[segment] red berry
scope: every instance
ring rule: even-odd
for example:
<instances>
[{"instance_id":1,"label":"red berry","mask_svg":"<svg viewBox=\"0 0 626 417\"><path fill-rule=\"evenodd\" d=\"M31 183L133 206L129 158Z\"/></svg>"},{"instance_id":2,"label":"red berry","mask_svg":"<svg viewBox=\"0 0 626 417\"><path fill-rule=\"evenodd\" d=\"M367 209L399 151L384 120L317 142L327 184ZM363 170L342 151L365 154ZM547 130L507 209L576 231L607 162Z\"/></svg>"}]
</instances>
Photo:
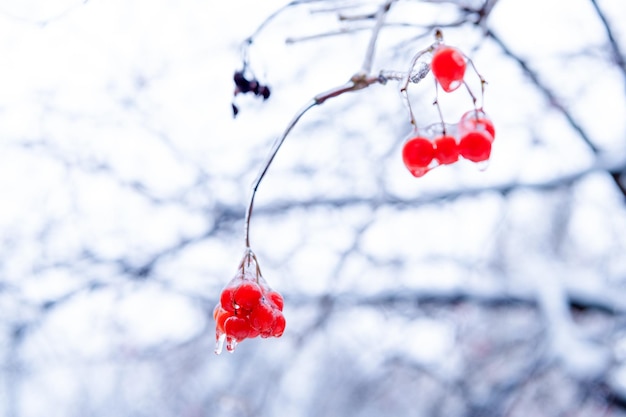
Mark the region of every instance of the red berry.
<instances>
[{"instance_id":1,"label":"red berry","mask_svg":"<svg viewBox=\"0 0 626 417\"><path fill-rule=\"evenodd\" d=\"M233 297L235 304L239 306L242 309L246 310L250 310L258 303L262 296L262 292L260 286L254 282L250 281L243 281L235 291Z\"/></svg>"},{"instance_id":2,"label":"red berry","mask_svg":"<svg viewBox=\"0 0 626 417\"><path fill-rule=\"evenodd\" d=\"M465 113L461 118L459 124L459 130L461 135L471 131L480 131L487 132L491 136L492 140L495 139L495 129L493 123L490 118L486 115L482 109L477 110L472 110Z\"/></svg>"},{"instance_id":3,"label":"red berry","mask_svg":"<svg viewBox=\"0 0 626 417\"><path fill-rule=\"evenodd\" d=\"M455 138L451 136L442 136L434 140L435 151L434 154L434 158L438 160L442 164L451 164L457 161L459 156L459 152L458 145Z\"/></svg>"},{"instance_id":4,"label":"red berry","mask_svg":"<svg viewBox=\"0 0 626 417\"><path fill-rule=\"evenodd\" d=\"M456 90L462 83L466 68L466 64L464 56L457 48L446 46L439 46L435 51L431 63L431 69L435 78L446 92L450 92Z\"/></svg>"},{"instance_id":5,"label":"red berry","mask_svg":"<svg viewBox=\"0 0 626 417\"><path fill-rule=\"evenodd\" d=\"M475 131L465 134L461 139L459 145L459 151L462 156L467 159L474 162L480 162L489 159L492 146L492 139L487 132Z\"/></svg>"},{"instance_id":6,"label":"red berry","mask_svg":"<svg viewBox=\"0 0 626 417\"><path fill-rule=\"evenodd\" d=\"M220 333L224 333L225 332L224 327L224 323L228 318L233 316L235 314L224 309L219 305L215 307L214 314L214 318L216 322L216 332Z\"/></svg>"},{"instance_id":7,"label":"red berry","mask_svg":"<svg viewBox=\"0 0 626 417\"><path fill-rule=\"evenodd\" d=\"M249 333L247 337L248 338L255 338L259 336L260 334L260 332L258 330L251 327L249 327Z\"/></svg>"},{"instance_id":8,"label":"red berry","mask_svg":"<svg viewBox=\"0 0 626 417\"><path fill-rule=\"evenodd\" d=\"M286 323L285 319L282 313L280 312L275 312L277 313L275 317L274 323L272 327L272 336L277 337L281 337L285 329Z\"/></svg>"},{"instance_id":9,"label":"red berry","mask_svg":"<svg viewBox=\"0 0 626 417\"><path fill-rule=\"evenodd\" d=\"M279 311L283 311L284 302L283 298L280 293L279 293L275 291L269 291L266 295L266 296L269 300Z\"/></svg>"},{"instance_id":10,"label":"red berry","mask_svg":"<svg viewBox=\"0 0 626 417\"><path fill-rule=\"evenodd\" d=\"M247 320L241 317L237 316L231 316L226 319L224 323L224 331L228 337L239 341L246 339L250 333L250 328L249 324Z\"/></svg>"},{"instance_id":11,"label":"red berry","mask_svg":"<svg viewBox=\"0 0 626 417\"><path fill-rule=\"evenodd\" d=\"M262 334L267 332L271 330L274 323L275 318L274 309L267 303L262 302L257 305L251 312L249 316L249 323L251 328L258 330Z\"/></svg>"},{"instance_id":12,"label":"red berry","mask_svg":"<svg viewBox=\"0 0 626 417\"><path fill-rule=\"evenodd\" d=\"M434 150L433 145L429 139L417 136L407 141L404 145L402 152L403 161L408 170L416 177L419 177L425 174L429 170L428 166L432 162L434 155Z\"/></svg>"},{"instance_id":13,"label":"red berry","mask_svg":"<svg viewBox=\"0 0 626 417\"><path fill-rule=\"evenodd\" d=\"M234 299L234 292L236 287L232 286L228 286L223 289L220 298L220 303L223 309L230 312L235 312Z\"/></svg>"}]
</instances>

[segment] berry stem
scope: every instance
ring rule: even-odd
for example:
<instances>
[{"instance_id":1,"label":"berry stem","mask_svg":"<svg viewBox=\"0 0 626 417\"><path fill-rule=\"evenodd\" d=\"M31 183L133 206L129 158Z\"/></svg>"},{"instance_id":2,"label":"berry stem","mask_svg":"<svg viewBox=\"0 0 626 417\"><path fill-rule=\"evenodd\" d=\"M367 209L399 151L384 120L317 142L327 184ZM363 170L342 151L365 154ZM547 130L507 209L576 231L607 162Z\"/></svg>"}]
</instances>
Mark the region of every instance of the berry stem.
<instances>
[{"instance_id":1,"label":"berry stem","mask_svg":"<svg viewBox=\"0 0 626 417\"><path fill-rule=\"evenodd\" d=\"M259 24L255 30L245 39L241 46L241 50L243 65L244 70L249 69L249 50L255 40L265 27L269 25L271 22L273 20L289 8L303 4L310 3L314 1L320 1L318 0L294 0L283 6L275 10L275 11L265 18L265 20Z\"/></svg>"},{"instance_id":2,"label":"berry stem","mask_svg":"<svg viewBox=\"0 0 626 417\"><path fill-rule=\"evenodd\" d=\"M446 126L443 117L443 115L439 101L439 87L437 82L435 79L435 99L433 103L436 107L438 112L442 127L442 132L443 136L446 136Z\"/></svg>"},{"instance_id":3,"label":"berry stem","mask_svg":"<svg viewBox=\"0 0 626 417\"><path fill-rule=\"evenodd\" d=\"M242 260L239 266L239 268L245 276L246 268L250 266L250 265L254 260L256 280L255 280L258 284L259 278L262 275L258 261L254 253L250 247L246 247Z\"/></svg>"},{"instance_id":4,"label":"berry stem","mask_svg":"<svg viewBox=\"0 0 626 417\"><path fill-rule=\"evenodd\" d=\"M416 122L414 114L412 110L410 99L408 95L408 86L412 81L412 76L414 72L414 69L417 64L418 60L425 54L433 51L438 42L435 43L424 49L420 51L412 58L410 66L404 79L404 82L402 86L400 91L404 98L409 112L410 123L415 126ZM418 73L424 75L420 78L424 78L429 71L431 67L426 63L422 68Z\"/></svg>"},{"instance_id":5,"label":"berry stem","mask_svg":"<svg viewBox=\"0 0 626 417\"><path fill-rule=\"evenodd\" d=\"M270 166L283 143L288 135L303 115L311 108L318 104L315 100L311 100L304 108L299 111L293 119L292 119L283 133L274 143L269 155L265 161L262 168L259 173L253 184L245 218L245 244L246 250L250 251L250 240L249 236L250 222L253 209L255 196L261 182L265 176Z\"/></svg>"},{"instance_id":6,"label":"berry stem","mask_svg":"<svg viewBox=\"0 0 626 417\"><path fill-rule=\"evenodd\" d=\"M471 90L468 84L464 81L463 83L467 90L472 100L473 104L474 110L477 110L477 99L476 97Z\"/></svg>"},{"instance_id":7,"label":"berry stem","mask_svg":"<svg viewBox=\"0 0 626 417\"><path fill-rule=\"evenodd\" d=\"M283 133L274 143L270 152L253 184L245 218L245 244L246 250L250 250L250 223L256 194L260 185L276 155L289 134L298 122L307 111L316 106L322 104L327 100L331 98L337 97L345 93L359 90L368 87L373 84L384 82L384 78L377 76L370 76L357 74L352 77L350 81L344 85L320 94L316 96L305 105L292 119Z\"/></svg>"},{"instance_id":8,"label":"berry stem","mask_svg":"<svg viewBox=\"0 0 626 417\"><path fill-rule=\"evenodd\" d=\"M352 76L350 80L345 84L317 95L304 106L291 120L282 134L275 141L270 152L256 178L253 183L244 221L245 235L245 249L251 251L250 234L250 225L256 194L261 183L279 150L289 134L302 117L312 108L323 103L328 99L340 96L345 93L360 90L368 87L373 84L385 84L388 79L394 78L395 73L386 73L382 70L379 76L368 75L371 69L376 41L384 21L384 18L391 6L397 0L386 0L377 13L377 22L372 34L364 62L361 71ZM441 35L438 30L435 35L436 40L432 45L416 54L413 58L408 71L404 77L404 82L401 91L405 97L408 106L412 124L415 125L415 119L411 108L407 90L409 84L421 81L428 73L430 68L428 64L424 64L418 71L414 71L420 57L433 50L441 41ZM247 49L253 42L254 37L274 15L272 15L244 42L244 69L247 62ZM301 0L293 1L280 10L291 6L316 0Z\"/></svg>"},{"instance_id":9,"label":"berry stem","mask_svg":"<svg viewBox=\"0 0 626 417\"><path fill-rule=\"evenodd\" d=\"M480 74L475 65L472 59L464 55L465 58L470 65L480 81L481 91L481 108L485 107L484 106L484 100L485 86L487 82L484 77ZM474 102L475 110L476 106L477 100L475 96L471 91L468 85L464 82L467 89Z\"/></svg>"}]
</instances>

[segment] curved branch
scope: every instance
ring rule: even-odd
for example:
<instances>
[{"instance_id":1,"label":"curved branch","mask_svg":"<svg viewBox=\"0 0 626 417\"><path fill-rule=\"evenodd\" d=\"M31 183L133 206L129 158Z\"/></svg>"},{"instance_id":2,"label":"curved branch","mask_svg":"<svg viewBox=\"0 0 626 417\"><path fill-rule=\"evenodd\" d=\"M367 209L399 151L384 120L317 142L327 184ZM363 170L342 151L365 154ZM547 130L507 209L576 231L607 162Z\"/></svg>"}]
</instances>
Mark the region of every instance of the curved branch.
<instances>
[{"instance_id":1,"label":"curved branch","mask_svg":"<svg viewBox=\"0 0 626 417\"><path fill-rule=\"evenodd\" d=\"M367 87L375 83L383 83L382 77L375 77L363 75L355 75L349 82L344 85L320 94L316 96L311 100L294 116L281 136L275 142L256 179L253 184L251 194L246 212L245 221L245 248L250 249L250 240L249 236L250 222L253 209L255 196L258 189L270 166L282 145L289 134L304 114L314 107L322 104L331 98L337 97L345 93L359 90Z\"/></svg>"},{"instance_id":2,"label":"curved branch","mask_svg":"<svg viewBox=\"0 0 626 417\"><path fill-rule=\"evenodd\" d=\"M528 76L545 98L548 103L559 111L566 119L571 128L578 133L579 137L585 142L594 154L598 154L600 150L593 142L590 137L580 124L575 120L573 115L568 111L551 89L540 80L538 75L535 71L531 69L526 61L516 54L506 45L502 39L491 30L487 30L486 36L494 41L506 55L513 59L520 67L524 73Z\"/></svg>"},{"instance_id":3,"label":"curved branch","mask_svg":"<svg viewBox=\"0 0 626 417\"><path fill-rule=\"evenodd\" d=\"M392 5L396 0L387 0L380 8L376 14L376 22L371 34L370 39L363 64L361 69L362 73L366 74L371 72L374 56L376 44L381 30L384 24L384 20Z\"/></svg>"},{"instance_id":4,"label":"curved branch","mask_svg":"<svg viewBox=\"0 0 626 417\"><path fill-rule=\"evenodd\" d=\"M596 0L590 0L593 6L605 29L609 42L614 61L620 68L626 79L626 59L618 44L617 40L605 14L600 8Z\"/></svg>"}]
</instances>

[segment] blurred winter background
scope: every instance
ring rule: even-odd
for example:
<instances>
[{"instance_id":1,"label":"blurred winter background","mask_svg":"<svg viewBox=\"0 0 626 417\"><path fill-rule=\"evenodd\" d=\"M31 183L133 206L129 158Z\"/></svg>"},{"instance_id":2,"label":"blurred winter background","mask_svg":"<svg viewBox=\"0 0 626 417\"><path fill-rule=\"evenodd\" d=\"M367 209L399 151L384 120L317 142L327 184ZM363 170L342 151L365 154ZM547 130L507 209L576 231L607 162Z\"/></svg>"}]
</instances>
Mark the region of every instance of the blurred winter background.
<instances>
[{"instance_id":1,"label":"blurred winter background","mask_svg":"<svg viewBox=\"0 0 626 417\"><path fill-rule=\"evenodd\" d=\"M212 311L222 287L234 274L244 250L243 219L251 185L273 142L294 115L314 95L345 82L361 67L381 0L294 1L259 31L248 53L254 74L273 89L269 101L238 95L239 117L232 118L233 72L241 67L241 43L286 1L60 0L1 0L0 9L0 417L69 416L291 416L626 416L626 4L621 0L516 0L395 1L380 32L372 70L406 71L414 54L431 43L434 26L443 27L447 43L463 48L488 82L484 107L496 123L497 136L489 168L483 172L470 162L439 168L416 180L403 167L399 151L410 126L397 81L346 94L311 110L293 130L259 190L251 230L252 245L268 283L284 295L287 330L282 338L245 340L234 354L215 355ZM409 89L419 124L437 121L431 76ZM445 119L453 121L472 105L468 95L460 92L440 97Z\"/></svg>"}]
</instances>

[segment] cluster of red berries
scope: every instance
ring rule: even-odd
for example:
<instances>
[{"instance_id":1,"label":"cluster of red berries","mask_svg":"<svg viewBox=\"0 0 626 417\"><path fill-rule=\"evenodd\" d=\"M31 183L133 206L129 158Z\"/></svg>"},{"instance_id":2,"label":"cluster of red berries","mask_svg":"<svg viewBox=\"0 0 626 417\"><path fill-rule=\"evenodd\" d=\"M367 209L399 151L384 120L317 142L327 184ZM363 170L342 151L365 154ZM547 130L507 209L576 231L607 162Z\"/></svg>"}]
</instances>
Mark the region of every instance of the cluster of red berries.
<instances>
[{"instance_id":1,"label":"cluster of red berries","mask_svg":"<svg viewBox=\"0 0 626 417\"><path fill-rule=\"evenodd\" d=\"M247 338L253 338L260 336L264 338L273 337L279 337L283 334L286 323L282 312L283 308L283 297L277 292L271 289L261 274L253 254L247 254L237 274L225 287L220 294L220 300L214 310L214 318L216 322L216 353L220 354L225 341L228 352L233 352L238 343Z\"/></svg>"},{"instance_id":2,"label":"cluster of red berries","mask_svg":"<svg viewBox=\"0 0 626 417\"><path fill-rule=\"evenodd\" d=\"M405 143L402 152L403 161L410 173L416 177L420 177L439 165L453 164L462 157L473 162L481 163L488 160L490 156L492 143L495 137L495 131L493 123L482 109L475 109L465 113L457 124L446 124L442 122L425 128L419 128L411 134ZM456 48L441 44L435 48L430 65L431 69L436 81L445 92L451 92L463 85L467 65L464 55Z\"/></svg>"},{"instance_id":3,"label":"cluster of red berries","mask_svg":"<svg viewBox=\"0 0 626 417\"><path fill-rule=\"evenodd\" d=\"M492 143L495 137L495 129L491 120L482 109L467 111L456 125L438 123L428 127L419 129L411 135L404 145L402 152L403 161L409 172L416 177L422 176L432 169L440 165L454 164L461 157L477 163L486 161L490 158Z\"/></svg>"}]
</instances>

